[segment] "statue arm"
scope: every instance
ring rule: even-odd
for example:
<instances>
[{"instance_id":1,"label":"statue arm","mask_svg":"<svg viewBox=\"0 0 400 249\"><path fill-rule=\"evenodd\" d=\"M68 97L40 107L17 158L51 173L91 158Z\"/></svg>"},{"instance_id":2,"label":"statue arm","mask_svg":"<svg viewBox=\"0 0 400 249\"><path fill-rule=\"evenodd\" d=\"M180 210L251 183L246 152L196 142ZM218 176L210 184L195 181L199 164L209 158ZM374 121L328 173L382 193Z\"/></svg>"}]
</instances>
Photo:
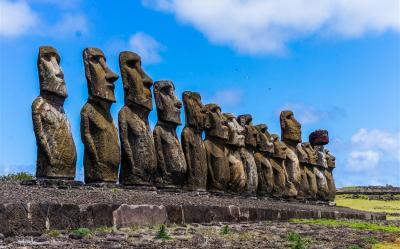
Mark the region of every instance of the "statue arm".
<instances>
[{"instance_id":1,"label":"statue arm","mask_svg":"<svg viewBox=\"0 0 400 249\"><path fill-rule=\"evenodd\" d=\"M120 133L121 146L123 150L122 153L124 153L127 157L131 166L134 166L134 162L133 157L131 145L130 145L128 137L128 124L127 119L122 109L119 114L119 120L118 118Z\"/></svg>"},{"instance_id":2,"label":"statue arm","mask_svg":"<svg viewBox=\"0 0 400 249\"><path fill-rule=\"evenodd\" d=\"M81 112L81 138L89 154L89 155L95 163L99 163L99 159L96 147L90 131L90 122L92 122L90 112L88 113L83 112L82 114Z\"/></svg>"},{"instance_id":3,"label":"statue arm","mask_svg":"<svg viewBox=\"0 0 400 249\"><path fill-rule=\"evenodd\" d=\"M187 166L187 172L191 172L191 166L192 166L190 154L190 143L187 138L185 134L185 127L181 134L181 141L182 149L184 153L185 158Z\"/></svg>"},{"instance_id":4,"label":"statue arm","mask_svg":"<svg viewBox=\"0 0 400 249\"><path fill-rule=\"evenodd\" d=\"M40 113L40 108L43 103L43 102L39 100L35 100L33 104L32 105L32 117L35 136L36 136L37 144L39 146L43 149L49 161L53 159L50 147L46 139L45 133L43 127L42 119Z\"/></svg>"},{"instance_id":5,"label":"statue arm","mask_svg":"<svg viewBox=\"0 0 400 249\"><path fill-rule=\"evenodd\" d=\"M166 167L165 158L164 158L161 134L160 133L156 127L154 130L153 134L155 143L155 147L157 155L157 163L158 167L160 170L163 176L168 174Z\"/></svg>"}]
</instances>

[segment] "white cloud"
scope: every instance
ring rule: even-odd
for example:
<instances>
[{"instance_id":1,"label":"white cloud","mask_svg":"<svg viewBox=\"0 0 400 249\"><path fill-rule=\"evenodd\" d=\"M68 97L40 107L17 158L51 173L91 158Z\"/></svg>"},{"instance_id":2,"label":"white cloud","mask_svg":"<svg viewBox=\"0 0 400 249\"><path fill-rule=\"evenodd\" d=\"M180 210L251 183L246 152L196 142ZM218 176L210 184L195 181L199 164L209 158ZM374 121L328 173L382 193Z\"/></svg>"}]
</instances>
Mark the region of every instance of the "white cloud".
<instances>
[{"instance_id":1,"label":"white cloud","mask_svg":"<svg viewBox=\"0 0 400 249\"><path fill-rule=\"evenodd\" d=\"M376 151L370 150L366 150L368 151L351 151L348 160L348 165L351 169L353 171L362 171L369 170L374 168L379 164L380 160L380 153Z\"/></svg>"},{"instance_id":2,"label":"white cloud","mask_svg":"<svg viewBox=\"0 0 400 249\"><path fill-rule=\"evenodd\" d=\"M39 23L39 19L37 13L35 13L25 1L14 1L0 0L0 36L7 37L17 37L22 35L25 33L30 31L36 27Z\"/></svg>"},{"instance_id":3,"label":"white cloud","mask_svg":"<svg viewBox=\"0 0 400 249\"><path fill-rule=\"evenodd\" d=\"M287 103L282 107L277 110L277 115L279 115L282 110L289 110L293 111L294 115L299 122L304 125L317 123L321 121L329 120L333 120L342 117L346 116L346 112L342 108L334 106L335 107L330 107L326 109L318 108L314 106L301 103Z\"/></svg>"},{"instance_id":4,"label":"white cloud","mask_svg":"<svg viewBox=\"0 0 400 249\"><path fill-rule=\"evenodd\" d=\"M392 133L376 129L372 130L361 128L351 138L350 151L347 162L349 170L354 171L360 171L364 169L369 169L378 167L381 162L385 161L397 166L397 170L400 170L400 132Z\"/></svg>"},{"instance_id":5,"label":"white cloud","mask_svg":"<svg viewBox=\"0 0 400 249\"><path fill-rule=\"evenodd\" d=\"M165 47L151 36L145 33L141 32L138 32L129 37L129 42L128 40L130 50L134 51L140 55L144 64L153 64L158 63L162 61L162 58L160 54L161 51L165 50Z\"/></svg>"},{"instance_id":6,"label":"white cloud","mask_svg":"<svg viewBox=\"0 0 400 249\"><path fill-rule=\"evenodd\" d=\"M63 9L71 9L76 7L80 0L75 0L68 3L56 3L59 1L49 0L39 0L31 1L35 4L48 4L57 6L59 8L54 10L60 18L54 21L47 21L44 14L33 10L31 6L27 2L22 0L16 1L4 0L0 0L0 37L15 38L25 35L53 36L61 38L84 35L89 32L89 22L84 14L72 11L66 11Z\"/></svg>"},{"instance_id":7,"label":"white cloud","mask_svg":"<svg viewBox=\"0 0 400 249\"><path fill-rule=\"evenodd\" d=\"M211 100L210 102L216 103L222 107L233 107L239 105L242 101L243 92L241 90L237 89L224 89L226 90L221 90L216 92L212 95L210 99Z\"/></svg>"},{"instance_id":8,"label":"white cloud","mask_svg":"<svg viewBox=\"0 0 400 249\"><path fill-rule=\"evenodd\" d=\"M264 0L142 0L143 5L157 10L174 14L179 21L193 26L204 34L212 43L228 45L241 53L255 55L284 52L287 43L296 39L317 34L350 38L362 36L367 33L379 33L389 30L400 31L399 8L399 0Z\"/></svg>"}]
</instances>

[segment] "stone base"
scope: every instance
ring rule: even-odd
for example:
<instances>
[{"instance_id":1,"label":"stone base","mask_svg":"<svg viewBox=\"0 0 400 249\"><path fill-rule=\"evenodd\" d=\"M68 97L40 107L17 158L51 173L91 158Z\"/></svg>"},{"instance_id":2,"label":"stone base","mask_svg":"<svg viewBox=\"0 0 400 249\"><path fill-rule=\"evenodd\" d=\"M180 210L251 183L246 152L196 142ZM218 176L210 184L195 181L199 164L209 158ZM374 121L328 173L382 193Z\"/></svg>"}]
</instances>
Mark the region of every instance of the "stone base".
<instances>
[{"instance_id":1,"label":"stone base","mask_svg":"<svg viewBox=\"0 0 400 249\"><path fill-rule=\"evenodd\" d=\"M360 219L365 220L385 220L387 215L376 213L360 212L353 210L346 211L333 209L329 211L325 211L303 208L282 208L274 207L256 208L240 207L232 205L228 206L188 205L144 205L110 204L100 203L88 205L52 203L8 203L6 204L0 204L0 232L6 236L12 236L22 234L29 235L39 235L46 231L54 229L61 230L75 229L82 227L94 228L104 226L118 228L139 225L153 226L158 224L171 223L179 224L194 223L239 222L257 222L266 220L285 221L294 218Z\"/></svg>"},{"instance_id":2,"label":"stone base","mask_svg":"<svg viewBox=\"0 0 400 249\"><path fill-rule=\"evenodd\" d=\"M72 180L66 179L45 178L37 178L39 179L29 180L24 180L19 184L28 186L37 185L44 187L50 187L62 189L71 188L76 188L84 186L83 182L79 181Z\"/></svg>"}]
</instances>

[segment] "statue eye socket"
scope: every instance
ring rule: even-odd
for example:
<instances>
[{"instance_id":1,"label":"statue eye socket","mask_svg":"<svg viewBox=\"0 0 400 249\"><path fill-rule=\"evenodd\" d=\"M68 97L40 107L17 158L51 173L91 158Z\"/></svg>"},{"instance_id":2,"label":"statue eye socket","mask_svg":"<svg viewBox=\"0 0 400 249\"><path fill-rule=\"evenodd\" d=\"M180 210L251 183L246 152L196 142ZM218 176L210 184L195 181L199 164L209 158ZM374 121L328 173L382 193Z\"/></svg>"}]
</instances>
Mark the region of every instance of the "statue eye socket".
<instances>
[{"instance_id":1,"label":"statue eye socket","mask_svg":"<svg viewBox=\"0 0 400 249\"><path fill-rule=\"evenodd\" d=\"M51 61L51 55L49 54L47 54L43 56L44 60L49 61Z\"/></svg>"},{"instance_id":2,"label":"statue eye socket","mask_svg":"<svg viewBox=\"0 0 400 249\"><path fill-rule=\"evenodd\" d=\"M100 59L100 56L92 56L91 58L91 62L95 63L99 63Z\"/></svg>"},{"instance_id":3,"label":"statue eye socket","mask_svg":"<svg viewBox=\"0 0 400 249\"><path fill-rule=\"evenodd\" d=\"M126 60L126 65L131 68L135 68L136 63L135 62L134 60L128 60L127 62Z\"/></svg>"}]
</instances>

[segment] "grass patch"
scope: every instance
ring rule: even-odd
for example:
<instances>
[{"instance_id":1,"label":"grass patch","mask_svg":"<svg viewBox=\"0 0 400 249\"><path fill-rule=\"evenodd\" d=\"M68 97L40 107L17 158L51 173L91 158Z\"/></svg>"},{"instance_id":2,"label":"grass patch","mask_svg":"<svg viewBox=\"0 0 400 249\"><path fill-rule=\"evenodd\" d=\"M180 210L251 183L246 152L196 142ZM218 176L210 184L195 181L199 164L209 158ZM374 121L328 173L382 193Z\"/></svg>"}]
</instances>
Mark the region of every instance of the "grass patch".
<instances>
[{"instance_id":1,"label":"grass patch","mask_svg":"<svg viewBox=\"0 0 400 249\"><path fill-rule=\"evenodd\" d=\"M368 243L371 244L377 244L379 242L377 238L375 237L367 236L369 237L364 237L363 240Z\"/></svg>"},{"instance_id":2,"label":"grass patch","mask_svg":"<svg viewBox=\"0 0 400 249\"><path fill-rule=\"evenodd\" d=\"M344 226L356 229L367 230L378 230L386 232L400 232L400 227L391 225L385 225L377 223L367 222L352 221L344 220L322 219L292 219L289 221L297 223L302 223L315 224L327 226Z\"/></svg>"},{"instance_id":3,"label":"grass patch","mask_svg":"<svg viewBox=\"0 0 400 249\"><path fill-rule=\"evenodd\" d=\"M376 244L372 246L372 249L396 249L400 248L400 238L398 238L393 242L385 242Z\"/></svg>"},{"instance_id":4,"label":"grass patch","mask_svg":"<svg viewBox=\"0 0 400 249\"><path fill-rule=\"evenodd\" d=\"M228 225L224 225L221 229L220 234L223 235L228 235L232 232Z\"/></svg>"},{"instance_id":5,"label":"grass patch","mask_svg":"<svg viewBox=\"0 0 400 249\"><path fill-rule=\"evenodd\" d=\"M121 190L121 189L114 187L111 189L111 191L114 195L115 194L119 193Z\"/></svg>"},{"instance_id":6,"label":"grass patch","mask_svg":"<svg viewBox=\"0 0 400 249\"><path fill-rule=\"evenodd\" d=\"M57 237L61 235L61 232L58 230L51 230L47 232L47 235L50 237L54 237L52 238Z\"/></svg>"},{"instance_id":7,"label":"grass patch","mask_svg":"<svg viewBox=\"0 0 400 249\"><path fill-rule=\"evenodd\" d=\"M92 234L91 230L87 228L77 228L79 229L75 229L71 231L72 234L79 237L84 237L88 236Z\"/></svg>"},{"instance_id":8,"label":"grass patch","mask_svg":"<svg viewBox=\"0 0 400 249\"><path fill-rule=\"evenodd\" d=\"M310 244L310 240L308 239L303 239L299 234L294 232L290 232L287 238L287 240L291 242L292 243L291 246L292 249L307 249L308 244Z\"/></svg>"},{"instance_id":9,"label":"grass patch","mask_svg":"<svg viewBox=\"0 0 400 249\"><path fill-rule=\"evenodd\" d=\"M155 237L154 237L155 239L168 240L172 239L170 235L169 235L166 227L163 223L159 228L159 229Z\"/></svg>"},{"instance_id":10,"label":"grass patch","mask_svg":"<svg viewBox=\"0 0 400 249\"><path fill-rule=\"evenodd\" d=\"M351 245L346 248L348 249L361 249L363 248L358 245Z\"/></svg>"},{"instance_id":11,"label":"grass patch","mask_svg":"<svg viewBox=\"0 0 400 249\"><path fill-rule=\"evenodd\" d=\"M337 206L341 206L348 207L359 210L371 212L377 212L396 213L400 213L400 200L387 201L383 200L379 200L357 199L352 199L345 195L344 196L340 195L337 195L335 201L337 205Z\"/></svg>"},{"instance_id":12,"label":"grass patch","mask_svg":"<svg viewBox=\"0 0 400 249\"><path fill-rule=\"evenodd\" d=\"M113 228L112 227L103 226L95 228L94 232L101 233L111 233L113 232Z\"/></svg>"},{"instance_id":13,"label":"grass patch","mask_svg":"<svg viewBox=\"0 0 400 249\"><path fill-rule=\"evenodd\" d=\"M25 172L17 172L19 173L7 174L9 175L0 176L0 182L11 181L16 181L31 180L35 179L34 176L29 173Z\"/></svg>"}]
</instances>

